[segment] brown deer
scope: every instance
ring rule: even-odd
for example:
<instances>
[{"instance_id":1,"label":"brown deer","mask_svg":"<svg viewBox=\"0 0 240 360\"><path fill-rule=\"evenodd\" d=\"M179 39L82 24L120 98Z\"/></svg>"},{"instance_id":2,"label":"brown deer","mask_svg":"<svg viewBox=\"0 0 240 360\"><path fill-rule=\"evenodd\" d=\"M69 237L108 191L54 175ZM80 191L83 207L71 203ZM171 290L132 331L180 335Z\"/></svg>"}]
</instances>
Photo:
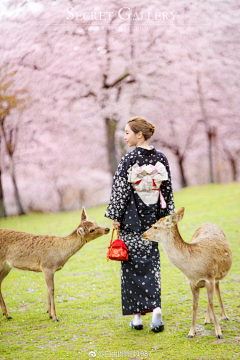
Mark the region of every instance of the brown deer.
<instances>
[{"instance_id":1,"label":"brown deer","mask_svg":"<svg viewBox=\"0 0 240 360\"><path fill-rule=\"evenodd\" d=\"M12 268L37 272L43 272L47 287L48 299L48 310L49 316L54 321L58 321L55 308L54 299L54 273L62 268L69 258L82 248L83 245L107 233L111 230L105 227L99 226L96 222L88 220L85 209L83 206L81 214L81 224L70 235L63 237L44 235L35 235L19 231L8 229L0 229L0 303L3 314L8 319L12 319L8 314L4 300L1 291L1 284L3 280L8 274Z\"/></svg>"},{"instance_id":2,"label":"brown deer","mask_svg":"<svg viewBox=\"0 0 240 360\"><path fill-rule=\"evenodd\" d=\"M193 314L192 323L188 337L192 338L195 334L196 315L198 304L200 288L205 287L207 288L208 303L207 312L205 320L205 324L211 323L211 310L213 315L216 335L218 339L222 339L222 334L214 309L214 285L220 306L222 318L228 321L228 317L224 309L221 297L219 285L219 280L223 279L228 273L232 264L232 253L224 232L217 226L209 223L205 223L197 229L193 235L190 243L186 243L182 238L179 232L178 226L178 222L182 220L185 208L181 207L177 212L172 214L167 218L162 218L143 234L143 238L150 241L161 242L164 251L169 260L178 268L183 272L190 282L190 286L193 296Z\"/></svg>"}]
</instances>

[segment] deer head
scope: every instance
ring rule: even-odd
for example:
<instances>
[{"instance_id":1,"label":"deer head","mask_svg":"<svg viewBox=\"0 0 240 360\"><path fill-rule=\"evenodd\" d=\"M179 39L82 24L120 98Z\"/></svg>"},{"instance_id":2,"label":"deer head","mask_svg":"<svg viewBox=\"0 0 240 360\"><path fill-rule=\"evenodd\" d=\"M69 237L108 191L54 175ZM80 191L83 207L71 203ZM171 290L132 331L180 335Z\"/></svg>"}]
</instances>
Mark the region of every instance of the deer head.
<instances>
[{"instance_id":1,"label":"deer head","mask_svg":"<svg viewBox=\"0 0 240 360\"><path fill-rule=\"evenodd\" d=\"M176 224L181 221L184 215L184 212L185 208L181 207L177 212L172 214L168 217L165 217L158 220L150 229L143 233L143 239L150 241L163 242L167 235Z\"/></svg>"},{"instance_id":2,"label":"deer head","mask_svg":"<svg viewBox=\"0 0 240 360\"><path fill-rule=\"evenodd\" d=\"M110 229L99 225L96 222L88 220L87 214L84 205L82 208L81 217L81 221L76 231L78 236L82 238L84 238L85 242L88 242L97 238L105 234L109 233Z\"/></svg>"}]
</instances>

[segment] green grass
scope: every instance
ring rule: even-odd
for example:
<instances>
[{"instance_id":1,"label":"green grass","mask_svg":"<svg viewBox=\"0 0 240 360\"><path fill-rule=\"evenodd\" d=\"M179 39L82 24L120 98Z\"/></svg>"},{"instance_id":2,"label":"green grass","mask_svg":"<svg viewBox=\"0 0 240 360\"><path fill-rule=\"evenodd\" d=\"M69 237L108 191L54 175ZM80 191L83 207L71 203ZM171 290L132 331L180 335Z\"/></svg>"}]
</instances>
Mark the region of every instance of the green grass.
<instances>
[{"instance_id":1,"label":"green grass","mask_svg":"<svg viewBox=\"0 0 240 360\"><path fill-rule=\"evenodd\" d=\"M162 277L162 304L165 326L165 332L156 334L149 331L151 313L144 316L144 329L139 332L128 327L132 316L121 316L120 263L106 260L107 247L110 240L110 235L102 237L86 245L68 261L64 268L55 274L55 300L59 323L55 323L49 319L46 313L46 288L42 274L24 271L12 270L3 283L2 290L9 313L14 319L8 321L2 316L0 327L0 359L93 359L88 355L90 351L97 351L96 359L235 359L240 358L240 264L239 260L240 250L240 182L221 185L210 185L185 189L175 194L176 209L185 205L185 217L179 225L180 231L185 241L189 241L196 228L205 222L211 222L220 226L226 234L232 249L234 257L233 265L229 274L221 283L223 301L230 320L226 322L220 319L219 306L215 295L215 306L223 334L223 340L216 340L213 325L203 326L207 304L206 289L201 289L197 320L197 336L192 339L186 338L190 328L192 313L192 298L189 286L183 274L168 261L160 245ZM0 220L0 227L12 228L37 234L54 234L62 236L71 232L79 223L81 211L52 214L32 214ZM106 206L87 209L89 218L103 225L111 226L111 221L103 217Z\"/></svg>"}]
</instances>

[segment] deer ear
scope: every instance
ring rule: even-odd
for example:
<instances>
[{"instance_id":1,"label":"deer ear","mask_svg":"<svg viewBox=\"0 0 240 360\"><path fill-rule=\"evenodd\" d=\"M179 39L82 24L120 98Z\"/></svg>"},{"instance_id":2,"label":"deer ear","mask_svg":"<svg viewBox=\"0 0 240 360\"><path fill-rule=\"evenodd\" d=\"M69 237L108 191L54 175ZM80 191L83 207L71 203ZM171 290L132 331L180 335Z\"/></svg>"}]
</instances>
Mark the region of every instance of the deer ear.
<instances>
[{"instance_id":1,"label":"deer ear","mask_svg":"<svg viewBox=\"0 0 240 360\"><path fill-rule=\"evenodd\" d=\"M167 227L171 227L172 226L176 223L178 222L178 215L175 213L171 214L166 220L165 224Z\"/></svg>"},{"instance_id":2,"label":"deer ear","mask_svg":"<svg viewBox=\"0 0 240 360\"><path fill-rule=\"evenodd\" d=\"M81 227L79 227L77 231L80 236L83 236L84 232L84 229Z\"/></svg>"},{"instance_id":3,"label":"deer ear","mask_svg":"<svg viewBox=\"0 0 240 360\"><path fill-rule=\"evenodd\" d=\"M170 215L166 220L165 224L167 227L171 227L172 226L178 222L178 215L175 213L174 213Z\"/></svg>"},{"instance_id":4,"label":"deer ear","mask_svg":"<svg viewBox=\"0 0 240 360\"><path fill-rule=\"evenodd\" d=\"M87 220L88 219L84 205L82 208L81 217L81 222Z\"/></svg>"},{"instance_id":5,"label":"deer ear","mask_svg":"<svg viewBox=\"0 0 240 360\"><path fill-rule=\"evenodd\" d=\"M172 223L171 219L169 218L167 218L165 222L166 227L171 227Z\"/></svg>"},{"instance_id":6,"label":"deer ear","mask_svg":"<svg viewBox=\"0 0 240 360\"><path fill-rule=\"evenodd\" d=\"M178 220L179 222L183 219L185 208L186 207L181 207L177 212L176 214L178 215Z\"/></svg>"}]
</instances>

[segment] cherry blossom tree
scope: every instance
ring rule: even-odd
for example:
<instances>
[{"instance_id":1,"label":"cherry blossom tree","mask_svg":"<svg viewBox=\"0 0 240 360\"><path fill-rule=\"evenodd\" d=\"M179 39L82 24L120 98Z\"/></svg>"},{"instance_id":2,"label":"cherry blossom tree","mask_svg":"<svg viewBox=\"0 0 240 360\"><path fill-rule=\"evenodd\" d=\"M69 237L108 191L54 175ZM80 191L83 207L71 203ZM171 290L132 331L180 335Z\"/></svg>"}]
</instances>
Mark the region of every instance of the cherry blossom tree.
<instances>
[{"instance_id":1,"label":"cherry blossom tree","mask_svg":"<svg viewBox=\"0 0 240 360\"><path fill-rule=\"evenodd\" d=\"M132 1L130 6L126 1L120 4L107 1L76 4L69 0L59 2L48 0L38 2L33 0L21 1L5 1L7 13L2 12L1 45L3 56L0 61L1 66L11 66L16 72L14 85L16 89L27 88L31 100L23 111L21 124L29 124L18 127L18 141L14 153L14 162L24 206L49 211L69 208L65 200L71 192L73 207L79 207L78 190L84 195L85 201L91 203L90 195L95 188L100 202L108 201L111 179L120 157L128 150L123 141L123 129L129 117L139 115L156 125L156 132L152 140L154 145L170 153L174 187L206 183L216 176L218 167L221 181L228 179L227 172L220 165L224 163L231 172L231 163L221 145L216 148L230 128L233 119L239 124L239 51L238 44L234 42L239 33L239 10L234 8L233 4L201 2L187 4L183 1L170 1L163 6L154 0L148 3ZM172 12L168 20L151 21L156 12L163 15L163 11ZM18 125L17 112L8 114L9 129ZM234 156L237 169L240 161L232 141L226 145ZM7 189L7 171L2 174L3 189ZM6 150L2 144L1 148L5 153L1 158L5 158ZM30 173L35 181L28 182ZM211 132L211 144L209 149L209 136ZM91 190L87 187L91 178ZM211 165L209 155L211 147ZM88 13L84 20L83 13ZM102 179L98 184L98 177Z\"/></svg>"},{"instance_id":2,"label":"cherry blossom tree","mask_svg":"<svg viewBox=\"0 0 240 360\"><path fill-rule=\"evenodd\" d=\"M0 152L0 218L2 217L6 217L6 212L4 202L3 192L2 181L2 171L1 154L1 150ZM1 149L1 145L2 137L0 137L0 149Z\"/></svg>"},{"instance_id":3,"label":"cherry blossom tree","mask_svg":"<svg viewBox=\"0 0 240 360\"><path fill-rule=\"evenodd\" d=\"M19 216L25 213L24 212L21 202L18 189L14 165L14 154L17 142L18 131L19 127L19 116L17 119L17 123L10 127L7 121L10 112L16 109L20 112L24 109L23 104L26 100L23 96L27 91L24 89L17 91L11 92L11 85L14 83L12 78L15 74L15 72L7 74L5 70L1 69L2 76L0 84L0 118L1 138L5 144L6 151L10 159L10 163L9 168L14 188L15 197L18 209ZM1 209L2 207L1 213L5 216L5 210L3 201L2 180L1 182L0 191Z\"/></svg>"}]
</instances>

